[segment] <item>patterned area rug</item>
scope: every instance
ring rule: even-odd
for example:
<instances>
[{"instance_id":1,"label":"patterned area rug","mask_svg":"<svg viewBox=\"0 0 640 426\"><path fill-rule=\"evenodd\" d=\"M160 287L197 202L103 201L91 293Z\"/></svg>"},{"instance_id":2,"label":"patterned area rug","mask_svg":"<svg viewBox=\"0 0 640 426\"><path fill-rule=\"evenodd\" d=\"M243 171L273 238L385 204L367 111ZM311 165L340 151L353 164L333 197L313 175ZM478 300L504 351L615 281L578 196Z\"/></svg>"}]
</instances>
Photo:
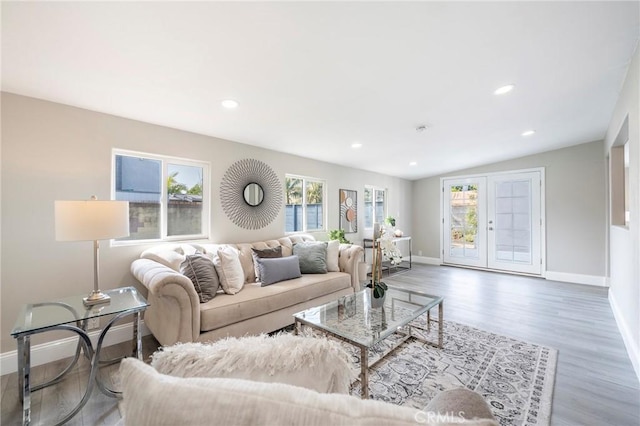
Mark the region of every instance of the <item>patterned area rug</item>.
<instances>
[{"instance_id":1,"label":"patterned area rug","mask_svg":"<svg viewBox=\"0 0 640 426\"><path fill-rule=\"evenodd\" d=\"M481 394L490 405L495 416L502 425L521 425L526 426L549 425L557 355L557 350L481 330L451 321L444 321L444 349L439 349L415 339L408 340L371 368L369 380L369 390L371 399L423 409L435 395L444 390L460 387L465 387ZM379 358L393 346L393 336L372 349L369 356L371 362ZM352 351L359 375L359 350L345 343L345 349ZM437 323L430 333L422 336L431 341L437 341ZM360 384L357 380L352 387L352 394L360 396ZM422 334L414 328L414 334Z\"/></svg>"}]
</instances>

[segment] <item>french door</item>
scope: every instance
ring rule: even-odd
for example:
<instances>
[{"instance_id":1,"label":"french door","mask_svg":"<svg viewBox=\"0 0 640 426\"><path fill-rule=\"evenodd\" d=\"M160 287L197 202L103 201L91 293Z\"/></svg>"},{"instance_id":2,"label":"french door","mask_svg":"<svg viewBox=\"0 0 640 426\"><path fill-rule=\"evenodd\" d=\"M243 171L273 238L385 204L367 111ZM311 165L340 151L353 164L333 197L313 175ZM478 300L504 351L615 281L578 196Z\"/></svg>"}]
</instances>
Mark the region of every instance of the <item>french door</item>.
<instances>
[{"instance_id":1,"label":"french door","mask_svg":"<svg viewBox=\"0 0 640 426\"><path fill-rule=\"evenodd\" d=\"M543 228L541 183L542 179L542 170L504 173L462 178L443 179L443 259L444 263L540 275L542 271Z\"/></svg>"}]
</instances>

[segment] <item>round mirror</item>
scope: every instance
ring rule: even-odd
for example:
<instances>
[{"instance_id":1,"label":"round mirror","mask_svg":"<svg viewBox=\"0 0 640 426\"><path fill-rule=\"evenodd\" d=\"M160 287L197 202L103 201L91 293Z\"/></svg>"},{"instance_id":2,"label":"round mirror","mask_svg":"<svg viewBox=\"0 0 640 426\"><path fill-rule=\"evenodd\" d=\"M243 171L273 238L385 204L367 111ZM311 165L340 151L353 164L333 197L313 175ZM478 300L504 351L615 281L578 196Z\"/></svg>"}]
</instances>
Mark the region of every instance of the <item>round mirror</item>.
<instances>
[{"instance_id":1,"label":"round mirror","mask_svg":"<svg viewBox=\"0 0 640 426\"><path fill-rule=\"evenodd\" d=\"M264 192L262 187L258 183L252 182L245 186L243 195L245 202L249 205L254 207L260 205L264 198Z\"/></svg>"}]
</instances>

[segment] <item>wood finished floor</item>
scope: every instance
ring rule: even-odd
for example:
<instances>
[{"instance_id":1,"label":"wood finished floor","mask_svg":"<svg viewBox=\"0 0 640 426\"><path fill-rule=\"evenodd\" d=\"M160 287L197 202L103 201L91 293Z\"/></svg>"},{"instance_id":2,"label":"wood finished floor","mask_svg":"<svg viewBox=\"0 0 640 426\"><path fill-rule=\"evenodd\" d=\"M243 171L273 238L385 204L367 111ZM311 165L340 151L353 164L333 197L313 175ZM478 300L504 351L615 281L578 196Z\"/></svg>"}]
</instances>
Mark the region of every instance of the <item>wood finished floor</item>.
<instances>
[{"instance_id":1,"label":"wood finished floor","mask_svg":"<svg viewBox=\"0 0 640 426\"><path fill-rule=\"evenodd\" d=\"M556 348L559 352L551 420L551 425L599 425L632 426L640 425L640 385L629 360L607 298L607 289L603 288L548 281L541 279L448 267L415 265L412 270L384 279L387 283L445 296L444 308L445 318L497 333ZM79 400L88 375L88 363L84 360L60 383L32 394L32 425L51 425ZM79 414L70 421L68 425L112 425L120 419L117 402L94 389L91 399ZM17 374L13 373L1 377L1 425L17 425L21 423L21 405L18 398ZM33 383L39 383L54 376L65 364L64 360L32 368ZM109 347L105 352L106 358L122 354L129 350L130 343ZM159 346L152 336L146 336L143 343L145 359ZM112 379L118 365L102 368L102 376Z\"/></svg>"}]
</instances>

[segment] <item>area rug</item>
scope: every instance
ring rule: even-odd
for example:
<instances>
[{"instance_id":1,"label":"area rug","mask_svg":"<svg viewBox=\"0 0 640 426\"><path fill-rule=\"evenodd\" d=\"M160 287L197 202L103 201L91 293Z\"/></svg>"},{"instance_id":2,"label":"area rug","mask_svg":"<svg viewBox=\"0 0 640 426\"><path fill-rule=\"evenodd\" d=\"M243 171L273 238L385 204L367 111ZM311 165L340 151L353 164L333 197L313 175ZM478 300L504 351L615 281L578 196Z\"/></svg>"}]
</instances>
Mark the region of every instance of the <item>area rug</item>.
<instances>
[{"instance_id":1,"label":"area rug","mask_svg":"<svg viewBox=\"0 0 640 426\"><path fill-rule=\"evenodd\" d=\"M422 409L438 393L448 389L465 387L481 394L490 405L494 415L501 425L518 425L528 426L549 424L557 358L557 350L489 332L451 321L445 321L443 349L439 349L412 338L405 342L371 368L369 379L369 390L371 399ZM369 357L371 362L388 351L393 342L391 338L371 349ZM359 373L359 350L345 343L345 348L353 353L353 359ZM428 333L422 335L430 341L437 341L437 325ZM360 382L353 383L351 394L360 396Z\"/></svg>"}]
</instances>

